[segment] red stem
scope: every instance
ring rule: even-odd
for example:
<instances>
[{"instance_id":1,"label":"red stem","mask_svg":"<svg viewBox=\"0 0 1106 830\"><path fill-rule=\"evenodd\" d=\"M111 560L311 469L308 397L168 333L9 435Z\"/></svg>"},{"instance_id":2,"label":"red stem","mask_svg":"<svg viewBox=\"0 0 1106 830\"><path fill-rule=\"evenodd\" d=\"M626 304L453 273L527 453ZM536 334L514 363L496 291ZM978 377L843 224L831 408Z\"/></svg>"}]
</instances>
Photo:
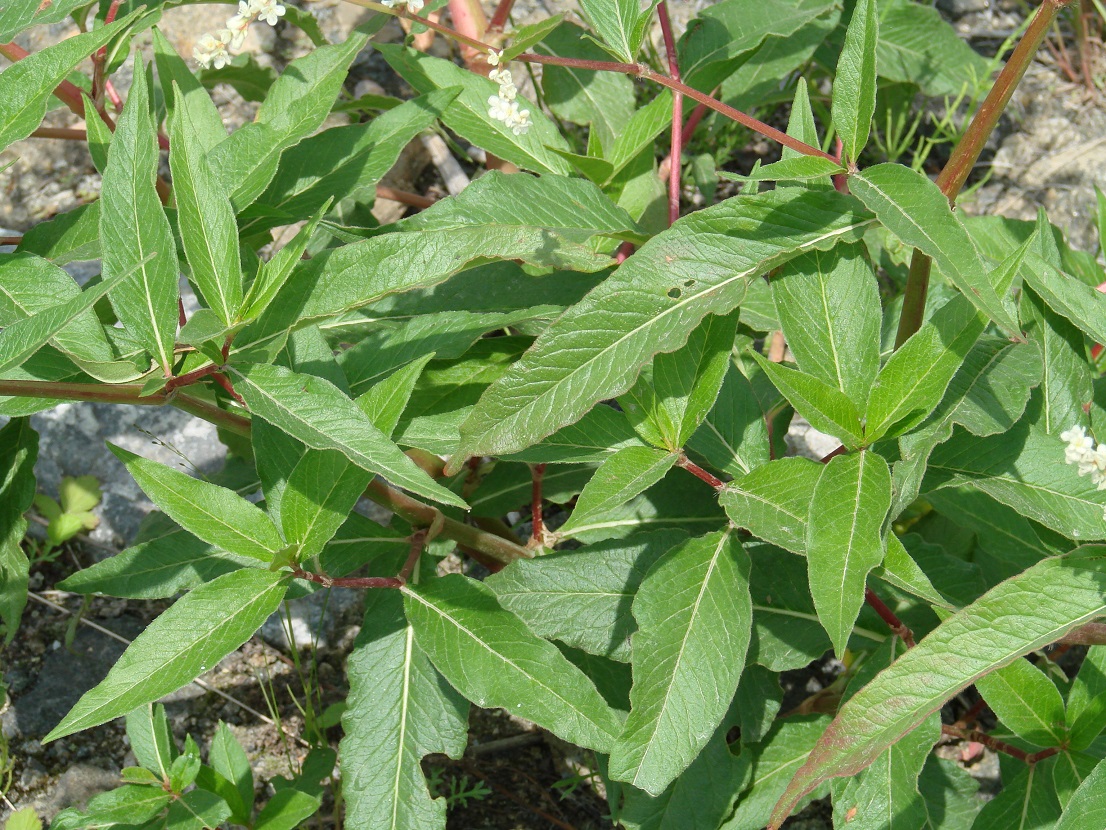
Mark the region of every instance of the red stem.
<instances>
[{"instance_id":1,"label":"red stem","mask_svg":"<svg viewBox=\"0 0 1106 830\"><path fill-rule=\"evenodd\" d=\"M200 380L219 371L221 367L214 364L209 364L190 372L170 378L165 385L166 392L179 388L194 384Z\"/></svg>"},{"instance_id":2,"label":"red stem","mask_svg":"<svg viewBox=\"0 0 1106 830\"><path fill-rule=\"evenodd\" d=\"M531 544L536 546L543 544L543 507L542 486L543 478L546 467L546 463L540 463L532 466L532 496L531 500L532 522Z\"/></svg>"},{"instance_id":3,"label":"red stem","mask_svg":"<svg viewBox=\"0 0 1106 830\"><path fill-rule=\"evenodd\" d=\"M405 583L409 580L425 546L428 530L425 528L421 528L412 533L410 540L411 543L408 557L397 578Z\"/></svg>"},{"instance_id":4,"label":"red stem","mask_svg":"<svg viewBox=\"0 0 1106 830\"><path fill-rule=\"evenodd\" d=\"M0 236L0 245L17 245L21 244L23 237L20 235L16 236Z\"/></svg>"},{"instance_id":5,"label":"red stem","mask_svg":"<svg viewBox=\"0 0 1106 830\"><path fill-rule=\"evenodd\" d=\"M686 470L715 489L719 489L723 487L725 483L720 479L688 459L686 455L682 454L677 461L676 465Z\"/></svg>"},{"instance_id":6,"label":"red stem","mask_svg":"<svg viewBox=\"0 0 1106 830\"><path fill-rule=\"evenodd\" d=\"M405 585L405 581L397 577L346 577L334 578L321 574L311 573L296 566L292 572L295 577L328 587L341 587L370 589L377 588L400 588Z\"/></svg>"},{"instance_id":7,"label":"red stem","mask_svg":"<svg viewBox=\"0 0 1106 830\"><path fill-rule=\"evenodd\" d=\"M211 375L212 379L217 383L238 403L242 406L246 408L246 403L240 394L236 392L228 378L224 374L214 371Z\"/></svg>"},{"instance_id":8,"label":"red stem","mask_svg":"<svg viewBox=\"0 0 1106 830\"><path fill-rule=\"evenodd\" d=\"M908 648L912 648L915 644L913 633L897 616L870 588L865 588L865 600L891 629L893 633L901 638Z\"/></svg>"},{"instance_id":9,"label":"red stem","mask_svg":"<svg viewBox=\"0 0 1106 830\"><path fill-rule=\"evenodd\" d=\"M490 33L497 33L502 32L508 20L515 1L516 0L500 0L486 30Z\"/></svg>"},{"instance_id":10,"label":"red stem","mask_svg":"<svg viewBox=\"0 0 1106 830\"><path fill-rule=\"evenodd\" d=\"M107 46L105 45L97 50L93 57L92 99L97 108L101 108L102 100L102 95L105 88L105 79L104 75L107 56ZM105 25L112 23L115 19L122 0L112 0L104 19Z\"/></svg>"},{"instance_id":11,"label":"red stem","mask_svg":"<svg viewBox=\"0 0 1106 830\"><path fill-rule=\"evenodd\" d=\"M686 123L683 130L681 140L682 144L686 145L691 139L695 130L708 111L708 107L700 102L693 110Z\"/></svg>"},{"instance_id":12,"label":"red stem","mask_svg":"<svg viewBox=\"0 0 1106 830\"><path fill-rule=\"evenodd\" d=\"M45 138L83 141L87 140L87 131L79 129L63 128L39 127L32 132L30 137L35 138Z\"/></svg>"},{"instance_id":13,"label":"red stem","mask_svg":"<svg viewBox=\"0 0 1106 830\"><path fill-rule=\"evenodd\" d=\"M672 225L680 216L681 164L683 129L683 94L674 90L672 107L671 148L668 182L668 224ZM668 62L669 72L672 79L679 82L681 79L675 42L666 0L661 0L658 6L658 14Z\"/></svg>"}]
</instances>

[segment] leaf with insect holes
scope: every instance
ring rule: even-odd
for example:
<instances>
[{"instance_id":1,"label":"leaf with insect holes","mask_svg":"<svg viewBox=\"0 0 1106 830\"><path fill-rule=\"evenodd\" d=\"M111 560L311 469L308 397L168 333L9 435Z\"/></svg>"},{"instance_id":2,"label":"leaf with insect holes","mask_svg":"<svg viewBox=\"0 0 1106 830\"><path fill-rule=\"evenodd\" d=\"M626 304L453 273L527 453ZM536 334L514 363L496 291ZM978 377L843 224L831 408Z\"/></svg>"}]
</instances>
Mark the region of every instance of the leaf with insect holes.
<instances>
[{"instance_id":1,"label":"leaf with insect holes","mask_svg":"<svg viewBox=\"0 0 1106 830\"><path fill-rule=\"evenodd\" d=\"M778 828L804 795L831 777L853 776L957 693L990 672L1056 640L1073 629L1106 612L1106 548L1089 545L1064 556L1047 559L1001 584L946 620L856 694L840 710L801 769L795 775L773 812L769 827ZM953 649L958 656L955 662L947 658Z\"/></svg>"}]
</instances>

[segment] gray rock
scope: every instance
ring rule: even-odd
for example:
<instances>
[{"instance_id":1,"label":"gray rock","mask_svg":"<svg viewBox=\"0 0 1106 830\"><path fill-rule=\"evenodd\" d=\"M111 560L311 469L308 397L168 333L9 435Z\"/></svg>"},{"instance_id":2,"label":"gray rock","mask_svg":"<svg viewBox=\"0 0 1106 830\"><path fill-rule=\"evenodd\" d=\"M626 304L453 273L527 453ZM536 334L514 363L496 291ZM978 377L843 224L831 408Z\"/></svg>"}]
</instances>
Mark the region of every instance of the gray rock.
<instances>
[{"instance_id":1,"label":"gray rock","mask_svg":"<svg viewBox=\"0 0 1106 830\"><path fill-rule=\"evenodd\" d=\"M335 634L346 619L358 613L363 601L362 592L346 588L335 588L328 591L322 590L287 602L292 638L297 649L309 647L315 641L319 650L326 651L335 639ZM291 646L288 640L285 612L281 609L269 617L261 628L260 637L275 648L290 650Z\"/></svg>"},{"instance_id":2,"label":"gray rock","mask_svg":"<svg viewBox=\"0 0 1106 830\"><path fill-rule=\"evenodd\" d=\"M108 790L113 789L122 783L118 771L111 771L87 764L76 764L61 775L52 787L37 798L32 806L40 817L49 821L64 809L71 807L84 808L92 797Z\"/></svg>"},{"instance_id":3,"label":"gray rock","mask_svg":"<svg viewBox=\"0 0 1106 830\"><path fill-rule=\"evenodd\" d=\"M989 8L990 0L937 0L937 8L951 18L956 19L968 14L983 12Z\"/></svg>"}]
</instances>

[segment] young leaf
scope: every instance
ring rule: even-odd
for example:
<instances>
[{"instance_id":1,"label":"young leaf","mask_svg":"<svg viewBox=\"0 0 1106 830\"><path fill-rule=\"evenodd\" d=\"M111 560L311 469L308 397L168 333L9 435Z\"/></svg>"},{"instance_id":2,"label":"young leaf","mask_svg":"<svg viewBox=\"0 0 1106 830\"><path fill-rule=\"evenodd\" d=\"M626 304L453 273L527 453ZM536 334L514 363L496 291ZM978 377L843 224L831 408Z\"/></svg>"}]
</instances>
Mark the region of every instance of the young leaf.
<instances>
[{"instance_id":1,"label":"young leaf","mask_svg":"<svg viewBox=\"0 0 1106 830\"><path fill-rule=\"evenodd\" d=\"M1041 747L1059 746L1066 738L1064 702L1055 684L1040 670L1026 660L1017 660L978 679L975 687L1002 723L1022 739Z\"/></svg>"},{"instance_id":2,"label":"young leaf","mask_svg":"<svg viewBox=\"0 0 1106 830\"><path fill-rule=\"evenodd\" d=\"M500 606L491 590L480 583L459 575L451 575L420 585L403 588L405 611L419 645L446 679L465 696L484 708L502 707L541 726L567 741L602 752L608 751L620 729L619 720L589 680L550 643L535 636L522 621Z\"/></svg>"},{"instance_id":3,"label":"young leaf","mask_svg":"<svg viewBox=\"0 0 1106 830\"><path fill-rule=\"evenodd\" d=\"M0 74L0 149L28 136L42 123L52 92L84 58L107 43L137 18L135 13L92 31L65 39L13 63ZM8 3L1 12L0 25L8 21L8 13L22 14L34 8L32 3ZM72 3L65 2L53 6L72 7ZM6 35L1 39L5 42L11 38Z\"/></svg>"},{"instance_id":4,"label":"young leaf","mask_svg":"<svg viewBox=\"0 0 1106 830\"><path fill-rule=\"evenodd\" d=\"M769 361L754 351L752 355L771 382L796 410L801 415L815 428L838 438L847 446L854 448L866 443L859 411L851 398L836 387L816 377L777 363Z\"/></svg>"},{"instance_id":5,"label":"young leaf","mask_svg":"<svg viewBox=\"0 0 1106 830\"><path fill-rule=\"evenodd\" d=\"M784 266L770 281L775 308L788 345L800 369L839 389L859 408L864 408L879 368L879 336L881 316L878 284L861 245L839 245L827 252L814 252L796 258Z\"/></svg>"},{"instance_id":6,"label":"young leaf","mask_svg":"<svg viewBox=\"0 0 1106 830\"><path fill-rule=\"evenodd\" d=\"M1101 797L1106 785L1106 761L1101 761L1083 782L1071 797L1055 826L1055 830L1095 830L1099 827L1106 826L1106 801Z\"/></svg>"},{"instance_id":7,"label":"young leaf","mask_svg":"<svg viewBox=\"0 0 1106 830\"><path fill-rule=\"evenodd\" d=\"M689 540L670 551L650 570L634 598L633 612L640 629L633 635L634 683L631 693L631 712L621 735L611 750L610 775L658 797L699 754L723 718L735 694L744 664L752 627L752 609L748 591L749 561L735 534L728 530Z\"/></svg>"},{"instance_id":8,"label":"young leaf","mask_svg":"<svg viewBox=\"0 0 1106 830\"><path fill-rule=\"evenodd\" d=\"M686 534L672 529L632 535L626 539L603 542L577 550L557 552L530 560L516 561L484 582L494 591L502 606L522 618L533 632L546 639L554 639L589 653L627 662L631 659L630 637L637 625L630 612L630 605L641 582L652 565L673 546L686 538Z\"/></svg>"},{"instance_id":9,"label":"young leaf","mask_svg":"<svg viewBox=\"0 0 1106 830\"><path fill-rule=\"evenodd\" d=\"M829 778L856 774L954 695L988 673L1054 641L1106 611L1106 548L1089 546L1065 556L1048 559L991 589L972 605L951 616L846 703L790 784L773 812L770 827L777 829L802 797ZM956 649L957 661L946 659L951 649ZM878 710L881 717L873 720L871 713Z\"/></svg>"},{"instance_id":10,"label":"young leaf","mask_svg":"<svg viewBox=\"0 0 1106 830\"><path fill-rule=\"evenodd\" d=\"M238 245L238 230L230 200L209 167L200 144L195 140L198 130L187 108L176 108L168 123L172 150L169 157L180 228L180 235L193 280L210 308L216 312L224 324L232 326L242 301L242 269ZM174 86L174 95L184 97L179 88Z\"/></svg>"},{"instance_id":11,"label":"young leaf","mask_svg":"<svg viewBox=\"0 0 1106 830\"><path fill-rule=\"evenodd\" d=\"M988 277L989 271L964 227L950 207L947 198L928 177L905 166L894 164L878 164L850 177L850 190L879 218L880 222L906 244L917 248L932 258L939 269L981 312L1011 335L1020 336L1020 328L1006 302Z\"/></svg>"},{"instance_id":12,"label":"young leaf","mask_svg":"<svg viewBox=\"0 0 1106 830\"><path fill-rule=\"evenodd\" d=\"M662 478L675 464L677 457L674 453L647 447L628 447L617 452L607 459L584 488L570 517L561 530L566 533L592 520L595 516L621 505L643 492Z\"/></svg>"},{"instance_id":13,"label":"young leaf","mask_svg":"<svg viewBox=\"0 0 1106 830\"><path fill-rule=\"evenodd\" d=\"M869 221L853 200L836 192L772 192L752 197L738 197L686 217L652 239L602 283L542 333L533 347L490 387L463 426L461 445L450 463L455 467L472 455L497 454L521 449L579 418L598 401L621 393L631 386L642 366L656 353L676 350L707 314L725 314L741 303L748 281L808 250L829 248L838 241L856 239Z\"/></svg>"},{"instance_id":14,"label":"young leaf","mask_svg":"<svg viewBox=\"0 0 1106 830\"><path fill-rule=\"evenodd\" d=\"M735 526L747 529L755 536L797 554L805 555L807 542L807 520L813 492L823 471L823 466L806 458L794 457L774 460L727 484L719 496L719 501Z\"/></svg>"},{"instance_id":15,"label":"young leaf","mask_svg":"<svg viewBox=\"0 0 1106 830\"><path fill-rule=\"evenodd\" d=\"M1070 747L1079 751L1086 749L1106 727L1106 646L1091 646L1074 680L1068 696L1066 718L1070 731Z\"/></svg>"},{"instance_id":16,"label":"young leaf","mask_svg":"<svg viewBox=\"0 0 1106 830\"><path fill-rule=\"evenodd\" d=\"M652 13L652 3L648 10L643 11L639 0L581 0L581 9L594 29L606 44L612 54L621 62L633 63L641 46L647 25Z\"/></svg>"},{"instance_id":17,"label":"young leaf","mask_svg":"<svg viewBox=\"0 0 1106 830\"><path fill-rule=\"evenodd\" d=\"M228 136L220 114L210 95L159 28L155 26L152 30L154 58L162 92L164 96L169 121L185 115L193 130L189 140L205 154Z\"/></svg>"},{"instance_id":18,"label":"young leaf","mask_svg":"<svg viewBox=\"0 0 1106 830\"><path fill-rule=\"evenodd\" d=\"M879 27L875 0L858 0L853 9L833 82L832 99L832 113L833 123L842 141L846 159L855 166L867 142L875 109L876 97L876 55Z\"/></svg>"},{"instance_id":19,"label":"young leaf","mask_svg":"<svg viewBox=\"0 0 1106 830\"><path fill-rule=\"evenodd\" d=\"M644 371L637 383L624 397L622 407L641 435L655 445L674 451L680 450L702 422L714 404L729 366L738 319L737 312L722 316L710 315L689 335L687 343L675 352L656 355L650 370Z\"/></svg>"},{"instance_id":20,"label":"young leaf","mask_svg":"<svg viewBox=\"0 0 1106 830\"><path fill-rule=\"evenodd\" d=\"M850 633L863 604L867 573L883 560L882 526L891 503L891 480L887 462L874 451L862 451L835 457L826 465L811 495L806 537L810 588L819 618L833 642L835 653L840 657L844 654Z\"/></svg>"},{"instance_id":21,"label":"young leaf","mask_svg":"<svg viewBox=\"0 0 1106 830\"><path fill-rule=\"evenodd\" d=\"M833 175L846 172L843 166L829 159L818 156L802 155L784 159L757 168L746 174L738 174L720 170L719 175L724 179L743 182L752 181L803 181L825 179Z\"/></svg>"},{"instance_id":22,"label":"young leaf","mask_svg":"<svg viewBox=\"0 0 1106 830\"><path fill-rule=\"evenodd\" d=\"M109 448L123 463L141 488L160 509L190 533L231 553L270 563L275 553L286 546L271 519L258 507L230 490L195 478L157 462L146 459L109 443Z\"/></svg>"},{"instance_id":23,"label":"young leaf","mask_svg":"<svg viewBox=\"0 0 1106 830\"><path fill-rule=\"evenodd\" d=\"M102 682L86 694L43 741L50 741L104 723L181 688L245 642L279 605L287 588L286 575L262 569L247 568L227 574L188 593L149 625L129 646Z\"/></svg>"},{"instance_id":24,"label":"young leaf","mask_svg":"<svg viewBox=\"0 0 1106 830\"><path fill-rule=\"evenodd\" d=\"M249 823L252 812L254 797L254 779L249 759L241 745L228 725L220 721L212 738L208 753L209 762L214 770L231 785L231 793L222 794L232 810L232 820L241 823Z\"/></svg>"},{"instance_id":25,"label":"young leaf","mask_svg":"<svg viewBox=\"0 0 1106 830\"><path fill-rule=\"evenodd\" d=\"M298 560L313 558L319 554L345 521L372 478L372 474L349 462L342 453L332 450L319 451L307 450L290 474L280 502L280 524L287 542L299 546Z\"/></svg>"},{"instance_id":26,"label":"young leaf","mask_svg":"<svg viewBox=\"0 0 1106 830\"><path fill-rule=\"evenodd\" d=\"M347 824L368 830L400 830L445 827L446 801L431 796L420 764L425 755L438 752L459 759L468 740L466 723L468 703L444 681L415 642L412 628L403 615L403 604L398 594L391 591L370 592L363 626L347 663L350 691L342 720L345 733L339 746L343 760L342 792L347 805Z\"/></svg>"},{"instance_id":27,"label":"young leaf","mask_svg":"<svg viewBox=\"0 0 1106 830\"><path fill-rule=\"evenodd\" d=\"M57 815L50 826L52 830L85 830L89 828L105 828L120 825L134 826L135 821L140 824L153 818L163 811L173 798L172 794L159 787L131 784L125 784L112 790L99 794L90 800L84 812L70 808Z\"/></svg>"},{"instance_id":28,"label":"young leaf","mask_svg":"<svg viewBox=\"0 0 1106 830\"><path fill-rule=\"evenodd\" d=\"M436 355L432 352L413 361L372 386L357 402L361 409L382 432L390 438L393 434L409 402L416 383L426 366Z\"/></svg>"},{"instance_id":29,"label":"young leaf","mask_svg":"<svg viewBox=\"0 0 1106 830\"><path fill-rule=\"evenodd\" d=\"M154 121L151 111L146 67L136 66L133 84L112 141L102 186L100 226L105 284L121 274L130 273L123 290L114 293L111 298L113 307L129 333L150 352L166 376L172 372L173 350L178 320L178 266L175 240L155 187L159 154Z\"/></svg>"},{"instance_id":30,"label":"young leaf","mask_svg":"<svg viewBox=\"0 0 1106 830\"><path fill-rule=\"evenodd\" d=\"M393 69L423 95L437 89L462 87L463 91L443 113L442 120L447 127L474 144L525 169L540 173L555 173L567 176L573 172L570 164L555 153L552 147L571 152L571 148L553 122L537 107L520 99L520 106L531 110L532 127L525 135L515 136L503 122L491 119L488 114L488 98L498 92L498 86L491 81L467 71L444 59L434 57L397 44L377 46L378 50Z\"/></svg>"},{"instance_id":31,"label":"young leaf","mask_svg":"<svg viewBox=\"0 0 1106 830\"><path fill-rule=\"evenodd\" d=\"M336 387L321 378L293 372L278 366L252 365L231 369L240 380L236 387L255 416L286 432L290 436L317 450L336 450L360 468L387 478L392 483L440 502L461 507L468 506L459 497L435 482L388 439L357 406Z\"/></svg>"},{"instance_id":32,"label":"young leaf","mask_svg":"<svg viewBox=\"0 0 1106 830\"><path fill-rule=\"evenodd\" d=\"M23 515L31 506L35 494L36 484L34 469L38 448L38 436L27 418L15 418L0 428L0 617L5 635L4 644L10 644L14 638L27 600L29 562L20 545L28 524Z\"/></svg>"}]
</instances>

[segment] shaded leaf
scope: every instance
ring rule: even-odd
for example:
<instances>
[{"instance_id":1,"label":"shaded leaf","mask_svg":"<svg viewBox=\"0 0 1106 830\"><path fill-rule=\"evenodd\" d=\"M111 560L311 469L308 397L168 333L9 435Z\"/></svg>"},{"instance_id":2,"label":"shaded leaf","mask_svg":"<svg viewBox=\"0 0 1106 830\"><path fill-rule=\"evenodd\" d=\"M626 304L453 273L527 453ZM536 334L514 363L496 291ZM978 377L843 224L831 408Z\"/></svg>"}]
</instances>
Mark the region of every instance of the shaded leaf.
<instances>
[{"instance_id":1,"label":"shaded leaf","mask_svg":"<svg viewBox=\"0 0 1106 830\"><path fill-rule=\"evenodd\" d=\"M593 477L584 488L568 521L561 528L562 532L569 533L603 513L624 504L647 489L665 476L677 461L678 456L670 452L647 447L627 447L611 455L596 471Z\"/></svg>"},{"instance_id":2,"label":"shaded leaf","mask_svg":"<svg viewBox=\"0 0 1106 830\"><path fill-rule=\"evenodd\" d=\"M1058 746L1066 740L1064 702L1055 684L1043 673L1027 660L1017 660L977 680L976 687L990 708L1006 727L1025 740L1042 747Z\"/></svg>"}]
</instances>

